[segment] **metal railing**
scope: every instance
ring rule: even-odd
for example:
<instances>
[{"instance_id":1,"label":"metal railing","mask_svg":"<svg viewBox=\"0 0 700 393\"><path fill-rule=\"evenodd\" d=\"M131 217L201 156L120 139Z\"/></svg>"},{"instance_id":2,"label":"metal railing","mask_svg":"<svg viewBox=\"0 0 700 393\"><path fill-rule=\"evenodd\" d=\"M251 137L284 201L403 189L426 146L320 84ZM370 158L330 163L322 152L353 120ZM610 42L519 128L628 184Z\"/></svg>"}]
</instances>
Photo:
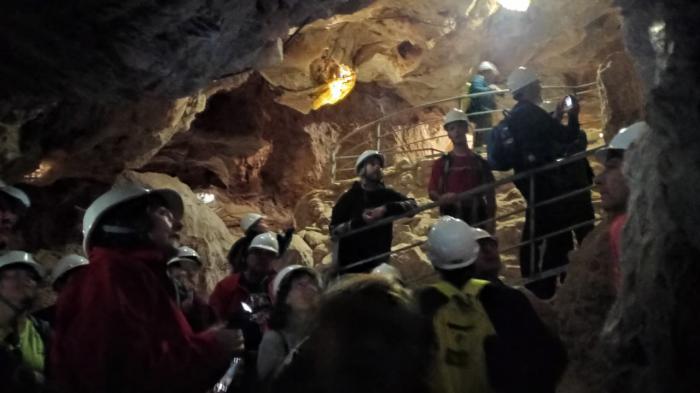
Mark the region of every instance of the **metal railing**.
<instances>
[{"instance_id":1,"label":"metal railing","mask_svg":"<svg viewBox=\"0 0 700 393\"><path fill-rule=\"evenodd\" d=\"M355 128L339 140L331 155L331 182L337 182L339 173L353 172L355 168L349 167L338 169L338 161L356 159L360 152L353 154L348 153L363 147L375 149L384 153L388 151L381 151L382 143L382 138L406 132L409 129L413 129L418 126L429 125L436 123L441 123L441 119L413 124L409 127L396 129L389 132L382 133L382 123L394 117L411 111L452 101L457 101L468 98L504 94L511 91L506 89L485 92L466 94L432 101L399 110L385 115ZM597 81L573 86L543 85L544 90L566 89L574 92L577 96L597 92L600 100L600 91L598 87L591 89L585 89L597 85ZM398 154L416 152L416 150L400 150L402 146L413 145L448 137L444 134L412 141L394 146L394 151ZM343 155L339 155L344 143L363 131L368 131L367 138L351 147L350 151ZM469 117L488 114L502 114L507 108L498 109L469 113ZM474 130L475 134L489 131L492 128L479 128ZM373 136L370 127L376 126Z\"/></svg>"},{"instance_id":2,"label":"metal railing","mask_svg":"<svg viewBox=\"0 0 700 393\"><path fill-rule=\"evenodd\" d=\"M535 237L535 213L536 209L547 205L565 200L573 196L590 191L594 186L588 186L533 203L527 203L526 207L476 223L472 226L478 226L503 219L519 213L530 211L530 239L499 249L501 253L524 246L533 244L564 233L586 226L594 224L595 219L576 223L569 226L547 234ZM586 159L602 148L600 147L574 154L565 158L482 185L458 194L457 201L462 201L487 192L494 191L497 187L522 180L528 179L530 190L529 196L531 201L536 201L535 188L535 176L544 172L553 170L580 160ZM439 202L431 202L404 213L380 219L364 226L353 229L340 235L335 241L392 223L397 220L414 216L419 213L439 206ZM530 276L526 277L521 285L525 285L535 281L558 275L566 270L565 266L541 272L542 267L536 268L535 263L535 247L530 246ZM367 264L375 262L423 245L425 242L421 241L395 249L344 266L339 270L346 271ZM418 281L429 276L415 278L411 281Z\"/></svg>"}]
</instances>

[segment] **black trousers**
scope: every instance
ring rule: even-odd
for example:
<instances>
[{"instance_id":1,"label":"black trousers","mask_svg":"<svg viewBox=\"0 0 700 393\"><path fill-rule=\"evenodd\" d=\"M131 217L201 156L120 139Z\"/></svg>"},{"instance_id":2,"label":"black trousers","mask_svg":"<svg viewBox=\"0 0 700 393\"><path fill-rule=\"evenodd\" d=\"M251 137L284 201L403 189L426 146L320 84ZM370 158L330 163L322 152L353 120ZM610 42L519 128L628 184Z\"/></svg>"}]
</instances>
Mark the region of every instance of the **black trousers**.
<instances>
[{"instance_id":1,"label":"black trousers","mask_svg":"<svg viewBox=\"0 0 700 393\"><path fill-rule=\"evenodd\" d=\"M491 128L493 125L492 114L483 114L485 115L470 116L470 121L474 122L477 129L486 128ZM491 130L483 132L474 132L473 144L472 149L486 145L487 135Z\"/></svg>"},{"instance_id":2,"label":"black trousers","mask_svg":"<svg viewBox=\"0 0 700 393\"><path fill-rule=\"evenodd\" d=\"M534 227L534 237L531 231L532 220L530 208L526 214L526 218L521 237L522 243L557 232L574 225L593 220L594 212L591 200L591 192L587 191L554 203L535 208ZM593 224L589 224L521 246L519 258L522 277L528 277L533 274L548 270L568 264L568 254L574 247L574 241L580 243L583 239L593 228ZM536 197L534 201L528 198L529 189L525 190L529 185L529 181L525 181L518 186L528 202L529 207L558 195L550 187L551 181L545 177L536 177ZM555 295L558 278L565 279L565 273L534 282L525 286L541 299L548 299Z\"/></svg>"}]
</instances>

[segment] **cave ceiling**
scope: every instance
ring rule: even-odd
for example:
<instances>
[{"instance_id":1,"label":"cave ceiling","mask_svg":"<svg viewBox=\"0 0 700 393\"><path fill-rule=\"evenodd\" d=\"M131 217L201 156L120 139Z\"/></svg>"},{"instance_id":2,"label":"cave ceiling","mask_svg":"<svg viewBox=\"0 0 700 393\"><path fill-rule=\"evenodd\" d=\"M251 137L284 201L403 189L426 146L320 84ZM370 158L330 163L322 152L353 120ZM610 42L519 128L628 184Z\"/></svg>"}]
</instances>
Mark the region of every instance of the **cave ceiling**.
<instances>
[{"instance_id":1,"label":"cave ceiling","mask_svg":"<svg viewBox=\"0 0 700 393\"><path fill-rule=\"evenodd\" d=\"M575 1L535 0L527 13L504 10L495 0L259 1L80 1L67 4L3 1L0 19L9 32L0 39L4 54L0 69L0 176L12 180L46 185L62 178L89 178L108 182L125 169L148 169L178 176L195 186L214 185L239 192L261 192L267 183L282 191L323 182L328 153L340 134L393 110L462 93L469 75L483 58L495 62L505 74L522 63L535 68L547 82L577 83L593 79L598 65L611 53L621 50L619 14L609 0ZM356 88L341 103L312 110L313 99L324 79L322 67L315 66L322 57L351 68L356 76ZM298 173L292 181L284 177L288 172Z\"/></svg>"}]
</instances>

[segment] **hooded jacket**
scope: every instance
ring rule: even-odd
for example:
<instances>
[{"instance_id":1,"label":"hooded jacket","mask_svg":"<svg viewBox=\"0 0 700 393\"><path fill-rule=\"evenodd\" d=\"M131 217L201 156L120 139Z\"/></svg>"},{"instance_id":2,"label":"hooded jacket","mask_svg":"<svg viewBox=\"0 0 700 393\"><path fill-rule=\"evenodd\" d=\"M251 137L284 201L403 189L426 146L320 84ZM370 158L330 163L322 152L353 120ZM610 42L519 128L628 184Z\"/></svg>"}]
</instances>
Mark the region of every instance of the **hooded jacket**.
<instances>
[{"instance_id":1,"label":"hooded jacket","mask_svg":"<svg viewBox=\"0 0 700 393\"><path fill-rule=\"evenodd\" d=\"M161 253L150 250L123 250L94 247L90 253L90 265L76 274L57 300L56 324L51 356L52 378L59 389L75 393L146 392L181 392L204 391L212 387L223 373L229 360L211 332L197 334L193 333L183 314L172 301L166 288L169 283L166 273L165 258Z\"/></svg>"}]
</instances>

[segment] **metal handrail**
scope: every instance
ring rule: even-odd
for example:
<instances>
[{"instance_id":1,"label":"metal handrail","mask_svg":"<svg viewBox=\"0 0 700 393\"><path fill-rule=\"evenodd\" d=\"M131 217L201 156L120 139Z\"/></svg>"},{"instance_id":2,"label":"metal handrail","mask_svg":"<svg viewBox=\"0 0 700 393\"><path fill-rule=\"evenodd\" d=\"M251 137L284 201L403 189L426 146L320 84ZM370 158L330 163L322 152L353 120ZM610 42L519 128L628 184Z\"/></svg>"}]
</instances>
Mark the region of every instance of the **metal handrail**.
<instances>
[{"instance_id":1,"label":"metal handrail","mask_svg":"<svg viewBox=\"0 0 700 393\"><path fill-rule=\"evenodd\" d=\"M582 152L577 153L566 158L503 178L492 183L484 184L464 192L458 194L457 200L462 201L475 195L481 194L494 189L499 186L527 178L539 173L560 167L567 164L586 158L602 148L602 146ZM419 213L439 206L438 202L431 202L399 215L395 215L390 217L386 217L359 228L354 229L342 234L339 238L343 238L381 226L385 225L402 218L413 216Z\"/></svg>"},{"instance_id":2,"label":"metal handrail","mask_svg":"<svg viewBox=\"0 0 700 393\"><path fill-rule=\"evenodd\" d=\"M355 262L342 268L341 270L348 270L379 259L382 259L425 244L425 241L421 241L405 246ZM542 240L548 237L554 236L586 225L590 225L591 221L575 224L569 227L562 229L563 232L554 232L543 235L541 237L517 244L515 246L499 249L499 253L505 252L531 242ZM567 199L575 195L592 190L594 186L589 186L566 193L535 204L532 208L538 208L562 200ZM513 215L527 211L530 207L518 209L511 212L475 223L472 227L478 227L485 224L509 217Z\"/></svg>"},{"instance_id":3,"label":"metal handrail","mask_svg":"<svg viewBox=\"0 0 700 393\"><path fill-rule=\"evenodd\" d=\"M370 122L361 125L357 127L338 141L335 153L337 153L341 147L342 143L358 132L366 128L384 121L397 115L413 110L460 99L502 94L510 92L509 88L485 92L466 94L445 98L420 104L407 108L392 112ZM585 87L596 85L598 82L590 82L585 84L569 86L543 85L541 89L570 89L574 90ZM482 114L481 112L474 114Z\"/></svg>"}]
</instances>

